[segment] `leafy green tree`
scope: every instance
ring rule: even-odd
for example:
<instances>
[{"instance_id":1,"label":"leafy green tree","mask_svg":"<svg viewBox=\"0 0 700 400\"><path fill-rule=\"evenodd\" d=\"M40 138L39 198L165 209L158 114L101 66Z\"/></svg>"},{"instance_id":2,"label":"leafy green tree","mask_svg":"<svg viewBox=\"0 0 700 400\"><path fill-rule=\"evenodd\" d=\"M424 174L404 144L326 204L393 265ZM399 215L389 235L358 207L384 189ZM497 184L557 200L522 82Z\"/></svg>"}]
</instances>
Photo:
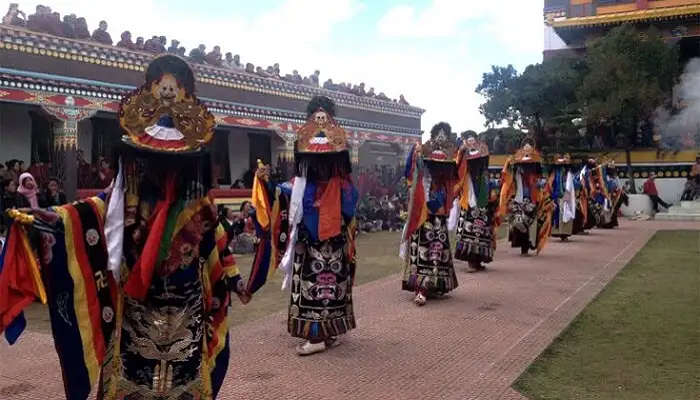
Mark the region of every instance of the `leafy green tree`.
<instances>
[{"instance_id":1,"label":"leafy green tree","mask_svg":"<svg viewBox=\"0 0 700 400\"><path fill-rule=\"evenodd\" d=\"M611 136L623 141L619 145L625 148L627 155L628 173L631 169L631 148L640 144L638 140L640 126L649 121L656 109L672 96L672 91L680 71L678 48L664 41L660 33L654 28L642 32L631 25L622 25L611 30L603 37L590 41L587 45L586 60L588 71L577 91L577 97L587 126L595 131L602 129L609 131Z\"/></svg>"},{"instance_id":2,"label":"leafy green tree","mask_svg":"<svg viewBox=\"0 0 700 400\"><path fill-rule=\"evenodd\" d=\"M487 100L481 105L480 110L486 119L487 125L491 127L505 123L509 126L523 130L528 130L541 146L545 144L546 132L559 130L571 126L571 120L579 116L576 94L576 90L582 80L585 66L581 60L572 58L554 58L538 64L528 66L521 75L512 66L504 67L492 66L492 71L483 75L482 83L475 90Z\"/></svg>"}]
</instances>

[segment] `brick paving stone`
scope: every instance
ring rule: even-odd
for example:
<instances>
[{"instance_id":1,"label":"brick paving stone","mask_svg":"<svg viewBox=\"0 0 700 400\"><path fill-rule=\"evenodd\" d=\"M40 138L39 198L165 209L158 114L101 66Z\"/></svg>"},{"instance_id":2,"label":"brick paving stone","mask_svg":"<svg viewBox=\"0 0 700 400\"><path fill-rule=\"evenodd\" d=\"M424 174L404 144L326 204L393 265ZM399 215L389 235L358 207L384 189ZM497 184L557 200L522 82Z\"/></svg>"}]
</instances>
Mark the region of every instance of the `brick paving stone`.
<instances>
[{"instance_id":1,"label":"brick paving stone","mask_svg":"<svg viewBox=\"0 0 700 400\"><path fill-rule=\"evenodd\" d=\"M431 301L423 308L413 306L411 293L400 291L400 277L395 275L360 286L354 291L358 328L344 337L342 346L307 358L299 358L293 353L297 341L286 334L286 313L278 313L231 329L231 366L218 399L297 399L301 398L368 399L487 399L518 400L526 399L509 386L659 229L698 229L693 223L650 221L638 222L622 221L621 228L613 230L593 230L589 236L575 236L566 244L553 239L540 256L519 257L519 249L511 249L502 241L487 273L465 274L461 264L457 265L460 287L445 298ZM50 336L30 331L12 348L0 340L0 400L64 399L58 362Z\"/></svg>"}]
</instances>

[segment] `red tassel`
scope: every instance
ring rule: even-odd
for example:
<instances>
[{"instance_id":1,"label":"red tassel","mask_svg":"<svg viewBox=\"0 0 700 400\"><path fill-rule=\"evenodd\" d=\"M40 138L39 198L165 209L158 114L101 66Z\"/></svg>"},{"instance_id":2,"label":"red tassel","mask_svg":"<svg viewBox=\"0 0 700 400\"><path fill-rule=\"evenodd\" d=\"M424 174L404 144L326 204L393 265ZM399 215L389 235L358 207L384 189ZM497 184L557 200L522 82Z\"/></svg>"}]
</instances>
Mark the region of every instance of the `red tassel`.
<instances>
[{"instance_id":1,"label":"red tassel","mask_svg":"<svg viewBox=\"0 0 700 400\"><path fill-rule=\"evenodd\" d=\"M171 174L166 178L165 193L165 199L158 202L155 208L150 231L142 252L139 258L132 269L127 282L124 288L126 294L135 299L142 300L145 298L151 283L157 260L161 242L164 232L170 207L174 200L175 194L175 175Z\"/></svg>"}]
</instances>

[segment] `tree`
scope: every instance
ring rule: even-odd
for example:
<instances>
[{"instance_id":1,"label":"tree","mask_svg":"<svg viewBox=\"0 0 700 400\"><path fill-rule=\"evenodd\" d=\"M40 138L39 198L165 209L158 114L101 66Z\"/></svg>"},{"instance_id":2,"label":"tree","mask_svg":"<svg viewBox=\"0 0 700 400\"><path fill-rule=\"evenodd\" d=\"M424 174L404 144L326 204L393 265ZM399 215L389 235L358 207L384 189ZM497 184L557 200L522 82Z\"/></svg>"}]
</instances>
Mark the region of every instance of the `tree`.
<instances>
[{"instance_id":1,"label":"tree","mask_svg":"<svg viewBox=\"0 0 700 400\"><path fill-rule=\"evenodd\" d=\"M612 137L622 137L627 157L628 175L634 189L634 182L631 176L631 150L638 142L639 127L650 120L655 110L671 97L673 88L680 71L678 49L667 44L657 30L653 28L642 32L630 25L623 25L609 31L604 37L590 41L587 45L586 62L589 70L577 92L577 97L587 126L597 129L601 128L608 129Z\"/></svg>"},{"instance_id":2,"label":"tree","mask_svg":"<svg viewBox=\"0 0 700 400\"><path fill-rule=\"evenodd\" d=\"M581 60L570 58L555 58L542 63L528 66L521 76L512 66L504 67L492 67L492 72L483 74L482 82L475 90L487 99L479 108L487 121L487 126L499 125L505 122L511 127L528 130L541 146L545 144L546 132L569 128L573 119L580 115L577 105L576 90L582 80L586 68Z\"/></svg>"}]
</instances>

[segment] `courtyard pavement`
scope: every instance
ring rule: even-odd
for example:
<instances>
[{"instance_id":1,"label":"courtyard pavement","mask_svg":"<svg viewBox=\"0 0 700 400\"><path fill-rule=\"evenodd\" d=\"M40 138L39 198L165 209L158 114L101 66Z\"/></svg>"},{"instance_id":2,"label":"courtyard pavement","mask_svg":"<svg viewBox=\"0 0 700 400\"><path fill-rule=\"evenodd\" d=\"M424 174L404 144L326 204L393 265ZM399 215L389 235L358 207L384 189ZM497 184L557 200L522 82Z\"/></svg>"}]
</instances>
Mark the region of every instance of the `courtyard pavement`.
<instances>
[{"instance_id":1,"label":"courtyard pavement","mask_svg":"<svg viewBox=\"0 0 700 400\"><path fill-rule=\"evenodd\" d=\"M519 252L500 241L496 257L486 273L468 274L463 272L464 264L457 264L460 286L447 296L419 308L413 305L411 293L400 291L400 278L398 274L357 287L354 292L358 328L343 338L343 345L322 354L301 358L294 354L295 340L286 334L286 312L281 312L232 328L230 368L218 399L461 399L524 399L510 385L658 230L699 228L697 223L621 220L621 227L614 230L594 230L588 236L575 236L565 243L553 238L540 256L520 257ZM0 400L64 399L58 362L50 335L32 332L30 327L15 346L9 347L3 338L0 342Z\"/></svg>"}]
</instances>

